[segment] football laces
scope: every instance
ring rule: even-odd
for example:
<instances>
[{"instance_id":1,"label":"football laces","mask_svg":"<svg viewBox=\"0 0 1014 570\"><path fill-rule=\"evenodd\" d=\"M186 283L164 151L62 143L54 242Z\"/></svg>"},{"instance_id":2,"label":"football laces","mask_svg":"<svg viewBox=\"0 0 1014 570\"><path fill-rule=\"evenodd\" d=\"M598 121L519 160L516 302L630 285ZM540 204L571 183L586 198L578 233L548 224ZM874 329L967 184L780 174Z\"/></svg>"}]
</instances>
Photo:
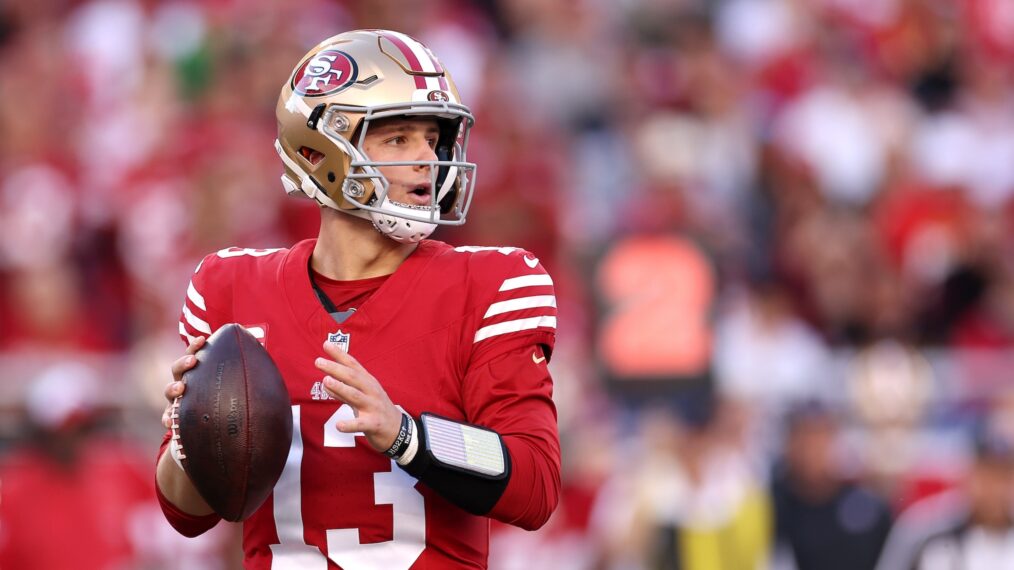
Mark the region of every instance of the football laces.
<instances>
[{"instance_id":1,"label":"football laces","mask_svg":"<svg viewBox=\"0 0 1014 570\"><path fill-rule=\"evenodd\" d=\"M170 407L171 431L172 434L170 444L174 457L178 461L186 458L180 436L178 423L179 415L180 400L181 396L177 396L174 400Z\"/></svg>"}]
</instances>

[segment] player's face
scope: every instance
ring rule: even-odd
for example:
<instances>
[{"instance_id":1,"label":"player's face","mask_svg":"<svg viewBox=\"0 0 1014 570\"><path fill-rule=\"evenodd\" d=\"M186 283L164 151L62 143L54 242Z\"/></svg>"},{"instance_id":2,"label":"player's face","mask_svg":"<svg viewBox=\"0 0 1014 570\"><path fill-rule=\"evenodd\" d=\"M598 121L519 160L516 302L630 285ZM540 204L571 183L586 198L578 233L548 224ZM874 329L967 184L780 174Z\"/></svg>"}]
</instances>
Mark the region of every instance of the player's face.
<instances>
[{"instance_id":1,"label":"player's face","mask_svg":"<svg viewBox=\"0 0 1014 570\"><path fill-rule=\"evenodd\" d=\"M363 148L370 159L377 162L400 161L430 161L437 160L435 150L439 134L437 119L422 117L388 119L371 124L364 141ZM388 198L395 202L412 205L430 205L432 200L432 185L430 169L428 165L378 167L390 185Z\"/></svg>"}]
</instances>

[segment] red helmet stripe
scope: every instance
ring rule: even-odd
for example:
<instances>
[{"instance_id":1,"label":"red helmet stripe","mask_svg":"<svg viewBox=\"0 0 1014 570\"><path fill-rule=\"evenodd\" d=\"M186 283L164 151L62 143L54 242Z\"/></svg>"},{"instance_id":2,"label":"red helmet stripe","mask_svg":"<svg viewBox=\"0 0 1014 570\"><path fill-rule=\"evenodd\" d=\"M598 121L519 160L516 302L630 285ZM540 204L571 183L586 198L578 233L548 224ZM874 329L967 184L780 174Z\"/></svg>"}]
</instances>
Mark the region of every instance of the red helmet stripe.
<instances>
[{"instance_id":1,"label":"red helmet stripe","mask_svg":"<svg viewBox=\"0 0 1014 570\"><path fill-rule=\"evenodd\" d=\"M402 53L408 62L409 66L412 71L420 72L424 71L418 59L412 49L400 38L394 34L386 33L381 33L382 36L392 42ZM417 89L426 89L426 81L424 76L415 75L415 83Z\"/></svg>"}]
</instances>

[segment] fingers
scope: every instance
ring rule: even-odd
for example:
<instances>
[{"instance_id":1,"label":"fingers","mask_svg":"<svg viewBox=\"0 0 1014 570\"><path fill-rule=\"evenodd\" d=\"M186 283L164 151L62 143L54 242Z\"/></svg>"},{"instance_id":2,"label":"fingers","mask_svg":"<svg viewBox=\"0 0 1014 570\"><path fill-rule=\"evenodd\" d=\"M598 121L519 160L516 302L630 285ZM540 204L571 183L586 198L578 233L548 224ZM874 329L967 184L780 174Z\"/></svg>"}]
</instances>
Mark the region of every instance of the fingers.
<instances>
[{"instance_id":1,"label":"fingers","mask_svg":"<svg viewBox=\"0 0 1014 570\"><path fill-rule=\"evenodd\" d=\"M340 432L347 433L362 433L368 440L383 439L384 436L377 436L382 432L387 432L392 430L385 430L383 424L386 419L382 416L374 414L375 415L358 415L354 417L340 420L335 425ZM397 425L389 435L389 439L384 446L378 448L378 450L387 449L395 438L400 427L401 415L399 411L397 418Z\"/></svg>"},{"instance_id":2,"label":"fingers","mask_svg":"<svg viewBox=\"0 0 1014 570\"><path fill-rule=\"evenodd\" d=\"M197 365L197 359L194 355L206 344L206 339L203 335L195 338L190 343L185 351L185 354L176 360L171 366L171 370L173 377L173 381L167 384L164 390L164 396L169 403L162 414L162 425L168 429L171 425L171 405L177 397L181 396L185 390L185 384L182 378L184 373Z\"/></svg>"},{"instance_id":3,"label":"fingers","mask_svg":"<svg viewBox=\"0 0 1014 570\"><path fill-rule=\"evenodd\" d=\"M187 348L184 355L177 359L171 366L172 373L175 381L181 381L184 373L188 370L192 368L197 364L197 360L194 354L204 346L206 339L202 336L195 339Z\"/></svg>"},{"instance_id":4,"label":"fingers","mask_svg":"<svg viewBox=\"0 0 1014 570\"><path fill-rule=\"evenodd\" d=\"M168 429L171 424L170 411L171 413L171 406L175 399L183 394L185 390L185 383L174 380L166 385L164 392L164 396L169 403L165 409L162 416L162 423L164 427Z\"/></svg>"},{"instance_id":5,"label":"fingers","mask_svg":"<svg viewBox=\"0 0 1014 570\"><path fill-rule=\"evenodd\" d=\"M349 353L339 348L336 343L326 342L323 344L325 353L335 361L351 368L365 372L365 368Z\"/></svg>"},{"instance_id":6,"label":"fingers","mask_svg":"<svg viewBox=\"0 0 1014 570\"><path fill-rule=\"evenodd\" d=\"M346 384L353 386L358 389L364 391L370 390L371 385L376 383L371 381L372 376L360 366L358 368L349 365L347 360L343 363L329 360L319 356L315 361L315 365L319 370L332 377Z\"/></svg>"},{"instance_id":7,"label":"fingers","mask_svg":"<svg viewBox=\"0 0 1014 570\"><path fill-rule=\"evenodd\" d=\"M392 403L380 382L373 376L353 357L340 349L333 343L324 343L325 354L333 360L321 357L315 360L315 366L327 375L322 379L325 390L335 398L352 407L355 418L338 422L336 428L343 433L363 433L372 447L379 452L388 448L397 435L401 420L401 413Z\"/></svg>"},{"instance_id":8,"label":"fingers","mask_svg":"<svg viewBox=\"0 0 1014 570\"><path fill-rule=\"evenodd\" d=\"M388 403L386 409L384 406L366 411L362 409L357 409L353 404L354 417L340 420L334 425L339 432L363 435L372 448L379 452L387 450L396 439L400 429L403 414L399 409Z\"/></svg>"},{"instance_id":9,"label":"fingers","mask_svg":"<svg viewBox=\"0 0 1014 570\"><path fill-rule=\"evenodd\" d=\"M347 365L339 362L329 360L323 357L319 357L315 359L314 365L320 370L326 373L331 374L339 378L343 378L352 374L355 371Z\"/></svg>"},{"instance_id":10,"label":"fingers","mask_svg":"<svg viewBox=\"0 0 1014 570\"><path fill-rule=\"evenodd\" d=\"M180 382L184 373L194 367L197 363L196 357L192 355L184 355L179 358L172 364L171 369L174 381Z\"/></svg>"},{"instance_id":11,"label":"fingers","mask_svg":"<svg viewBox=\"0 0 1014 570\"><path fill-rule=\"evenodd\" d=\"M336 426L339 431L345 433L357 433L361 432L365 433L366 429L368 429L365 421L359 418L355 418L350 420L344 420L337 422Z\"/></svg>"},{"instance_id":12,"label":"fingers","mask_svg":"<svg viewBox=\"0 0 1014 570\"><path fill-rule=\"evenodd\" d=\"M333 396L341 401L350 405L355 409L357 409L366 403L366 396L358 389L331 376L326 376L323 381L324 388Z\"/></svg>"},{"instance_id":13,"label":"fingers","mask_svg":"<svg viewBox=\"0 0 1014 570\"><path fill-rule=\"evenodd\" d=\"M203 347L206 341L206 337L202 336L198 336L189 344L186 350L186 354L195 354L202 347Z\"/></svg>"},{"instance_id":14,"label":"fingers","mask_svg":"<svg viewBox=\"0 0 1014 570\"><path fill-rule=\"evenodd\" d=\"M170 403L175 400L175 398L182 395L185 389L185 383L178 381L172 381L166 385L164 392L165 397Z\"/></svg>"}]
</instances>

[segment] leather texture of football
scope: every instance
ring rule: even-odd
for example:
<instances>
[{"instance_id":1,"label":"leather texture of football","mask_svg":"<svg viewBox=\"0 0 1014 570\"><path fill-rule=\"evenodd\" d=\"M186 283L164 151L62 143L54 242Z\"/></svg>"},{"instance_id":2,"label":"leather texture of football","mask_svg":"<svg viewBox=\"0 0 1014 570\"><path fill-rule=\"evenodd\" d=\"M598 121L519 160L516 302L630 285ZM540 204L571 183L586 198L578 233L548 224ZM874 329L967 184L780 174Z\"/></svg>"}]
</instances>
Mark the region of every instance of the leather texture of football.
<instances>
[{"instance_id":1,"label":"leather texture of football","mask_svg":"<svg viewBox=\"0 0 1014 570\"><path fill-rule=\"evenodd\" d=\"M177 421L182 465L202 497L225 520L236 522L246 519L264 503L281 474L288 456L293 431L291 403L282 376L267 351L248 331L238 324L226 324L216 331L196 354L198 364L183 375L187 387L179 400Z\"/></svg>"}]
</instances>

